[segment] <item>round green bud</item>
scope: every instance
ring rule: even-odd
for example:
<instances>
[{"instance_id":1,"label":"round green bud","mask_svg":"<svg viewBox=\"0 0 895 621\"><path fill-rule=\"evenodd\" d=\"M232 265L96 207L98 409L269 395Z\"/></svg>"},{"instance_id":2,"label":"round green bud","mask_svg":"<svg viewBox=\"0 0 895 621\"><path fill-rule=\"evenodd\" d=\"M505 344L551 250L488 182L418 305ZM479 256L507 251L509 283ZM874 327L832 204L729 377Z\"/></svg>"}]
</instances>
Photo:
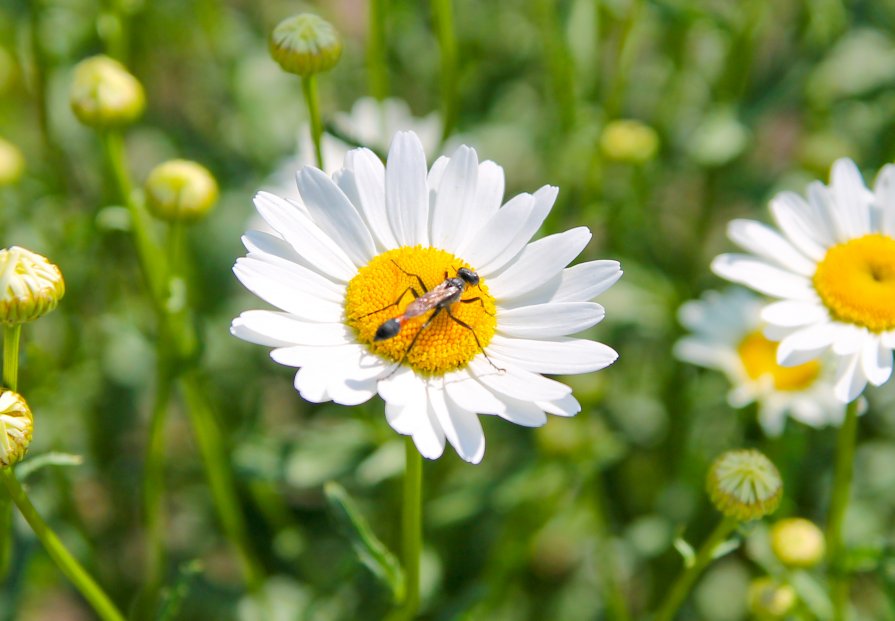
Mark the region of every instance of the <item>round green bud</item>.
<instances>
[{"instance_id":1,"label":"round green bud","mask_svg":"<svg viewBox=\"0 0 895 621\"><path fill-rule=\"evenodd\" d=\"M774 554L783 564L789 567L806 568L815 566L823 559L825 551L825 542L823 533L815 524L805 518L788 518L775 522L770 531L771 548Z\"/></svg>"},{"instance_id":2,"label":"round green bud","mask_svg":"<svg viewBox=\"0 0 895 621\"><path fill-rule=\"evenodd\" d=\"M145 184L145 189L148 206L153 215L163 220L191 222L200 219L212 209L218 198L218 186L212 174L204 167L197 163L185 160L170 160L155 167L150 173Z\"/></svg>"},{"instance_id":3,"label":"round green bud","mask_svg":"<svg viewBox=\"0 0 895 621\"><path fill-rule=\"evenodd\" d=\"M622 119L609 122L605 127L600 138L600 146L603 153L607 158L621 162L633 164L642 164L651 160L656 156L659 146L659 138L657 132L651 127L639 121Z\"/></svg>"},{"instance_id":4,"label":"round green bud","mask_svg":"<svg viewBox=\"0 0 895 621\"><path fill-rule=\"evenodd\" d=\"M747 521L760 518L771 513L777 509L782 495L783 484L779 472L771 461L760 452L752 449L725 452L712 465L707 476L707 490L714 505L726 516L741 521Z\"/></svg>"},{"instance_id":5,"label":"round green bud","mask_svg":"<svg viewBox=\"0 0 895 621\"><path fill-rule=\"evenodd\" d=\"M65 289L63 278L59 268L43 256L20 247L15 246L0 250L0 322L9 325L24 323L38 318L52 311L64 295Z\"/></svg>"},{"instance_id":6,"label":"round green bud","mask_svg":"<svg viewBox=\"0 0 895 621\"><path fill-rule=\"evenodd\" d=\"M18 147L0 137L0 187L15 184L22 176L25 169L25 159Z\"/></svg>"},{"instance_id":7,"label":"round green bud","mask_svg":"<svg viewBox=\"0 0 895 621\"><path fill-rule=\"evenodd\" d=\"M7 468L17 463L23 458L32 439L33 425L33 417L31 411L23 397L14 391L0 389L0 468Z\"/></svg>"},{"instance_id":8,"label":"round green bud","mask_svg":"<svg viewBox=\"0 0 895 621\"><path fill-rule=\"evenodd\" d=\"M91 127L102 128L120 126L131 123L142 114L145 106L145 98L143 88L137 79L119 62L106 56L95 56L82 61L75 67L73 80L70 92L70 101L73 112L82 123Z\"/></svg>"},{"instance_id":9,"label":"round green bud","mask_svg":"<svg viewBox=\"0 0 895 621\"><path fill-rule=\"evenodd\" d=\"M270 52L275 61L286 71L304 77L331 69L339 60L342 50L342 44L339 35L330 23L314 14L304 13L285 19L276 26L269 39Z\"/></svg>"},{"instance_id":10,"label":"round green bud","mask_svg":"<svg viewBox=\"0 0 895 621\"><path fill-rule=\"evenodd\" d=\"M797 601L797 594L791 585L779 583L776 579L767 576L753 579L749 586L747 596L749 610L755 618L762 620L782 619L793 610Z\"/></svg>"}]
</instances>

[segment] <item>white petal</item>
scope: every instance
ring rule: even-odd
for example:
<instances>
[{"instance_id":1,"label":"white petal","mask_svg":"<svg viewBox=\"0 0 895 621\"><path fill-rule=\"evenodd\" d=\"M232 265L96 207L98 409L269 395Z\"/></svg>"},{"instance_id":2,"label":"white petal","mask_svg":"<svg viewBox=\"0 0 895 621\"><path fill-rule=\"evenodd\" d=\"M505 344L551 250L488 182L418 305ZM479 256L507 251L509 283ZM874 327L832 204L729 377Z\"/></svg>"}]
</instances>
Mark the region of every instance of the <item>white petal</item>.
<instances>
[{"instance_id":1,"label":"white petal","mask_svg":"<svg viewBox=\"0 0 895 621\"><path fill-rule=\"evenodd\" d=\"M475 206L474 202L477 183L478 161L475 150L463 145L453 153L437 188L430 224L430 239L433 246L444 249L453 250L457 248L467 229L470 214Z\"/></svg>"},{"instance_id":2,"label":"white petal","mask_svg":"<svg viewBox=\"0 0 895 621\"><path fill-rule=\"evenodd\" d=\"M893 362L892 350L884 346L877 335L868 333L864 340L861 356L861 364L863 372L869 382L875 386L879 386L886 382L891 375Z\"/></svg>"},{"instance_id":3,"label":"white petal","mask_svg":"<svg viewBox=\"0 0 895 621\"><path fill-rule=\"evenodd\" d=\"M503 412L506 408L505 404L493 393L464 369L446 375L444 381L444 387L448 397L452 401L458 406L472 412L495 415Z\"/></svg>"},{"instance_id":4,"label":"white petal","mask_svg":"<svg viewBox=\"0 0 895 621\"><path fill-rule=\"evenodd\" d=\"M572 302L587 301L601 294L614 284L622 275L619 262L612 260L597 260L579 264L563 270L559 287L552 296L551 301L556 302Z\"/></svg>"},{"instance_id":5,"label":"white petal","mask_svg":"<svg viewBox=\"0 0 895 621\"><path fill-rule=\"evenodd\" d=\"M250 253L247 257L238 259L234 268L234 272L243 284L254 292L253 281L256 288L268 290L277 298L282 299L303 300L309 297L318 298L341 306L344 302L345 285L334 282L306 267L269 254ZM259 293L255 293L265 300L277 305Z\"/></svg>"},{"instance_id":6,"label":"white petal","mask_svg":"<svg viewBox=\"0 0 895 621\"><path fill-rule=\"evenodd\" d=\"M565 397L561 399L547 402L540 401L535 404L549 414L565 417L570 417L574 416L582 410L580 404L571 393Z\"/></svg>"},{"instance_id":7,"label":"white petal","mask_svg":"<svg viewBox=\"0 0 895 621\"><path fill-rule=\"evenodd\" d=\"M776 326L787 327L794 327L803 326L828 319L828 312L822 305L811 302L802 302L786 300L770 304L761 310L761 319Z\"/></svg>"},{"instance_id":8,"label":"white petal","mask_svg":"<svg viewBox=\"0 0 895 621\"><path fill-rule=\"evenodd\" d=\"M711 264L712 271L721 277L731 281L745 285L761 293L774 297L807 301L816 299L816 295L809 279L772 265L763 260L748 255L734 254L723 254L716 257Z\"/></svg>"},{"instance_id":9,"label":"white petal","mask_svg":"<svg viewBox=\"0 0 895 621\"><path fill-rule=\"evenodd\" d=\"M514 197L501 208L481 227L470 238L463 251L464 258L483 276L488 276L488 266L495 261L502 265L508 259L516 255L531 238L531 234L524 235L523 230L526 222L530 216L536 202L532 195L524 193Z\"/></svg>"},{"instance_id":10,"label":"white petal","mask_svg":"<svg viewBox=\"0 0 895 621\"><path fill-rule=\"evenodd\" d=\"M883 333L880 336L882 344L886 347L890 349L895 349L895 330L891 330Z\"/></svg>"},{"instance_id":11,"label":"white petal","mask_svg":"<svg viewBox=\"0 0 895 621\"><path fill-rule=\"evenodd\" d=\"M517 365L526 370L536 373L575 374L599 370L613 363L619 357L616 352L604 344L589 340L568 338L546 341L506 338L496 334L487 348L490 356L493 351L493 357L505 361L510 365Z\"/></svg>"},{"instance_id":12,"label":"white petal","mask_svg":"<svg viewBox=\"0 0 895 621\"><path fill-rule=\"evenodd\" d=\"M791 192L785 192L778 195L771 201L770 208L777 224L794 246L807 256L816 261L821 260L825 255L826 249L835 243L835 237L827 221L826 215L814 205L808 203L801 197Z\"/></svg>"},{"instance_id":13,"label":"white petal","mask_svg":"<svg viewBox=\"0 0 895 621\"><path fill-rule=\"evenodd\" d=\"M259 331L246 325L241 315L231 322L230 333L234 336L248 342L260 345L272 347L286 347L295 344L284 339L282 334L271 334L266 331Z\"/></svg>"},{"instance_id":14,"label":"white petal","mask_svg":"<svg viewBox=\"0 0 895 621\"><path fill-rule=\"evenodd\" d=\"M442 387L430 383L428 387L428 396L431 410L435 416L444 432L446 438L455 449L462 459L470 463L479 463L484 455L485 445L484 433L477 415L457 406L449 406Z\"/></svg>"},{"instance_id":15,"label":"white petal","mask_svg":"<svg viewBox=\"0 0 895 621\"><path fill-rule=\"evenodd\" d=\"M345 159L345 168L353 174L340 176L339 185L360 210L370 230L382 249L390 249L398 246L388 222L385 199L385 168L380 159L368 148L350 150Z\"/></svg>"},{"instance_id":16,"label":"white petal","mask_svg":"<svg viewBox=\"0 0 895 621\"><path fill-rule=\"evenodd\" d=\"M317 168L305 167L296 175L300 194L314 221L349 257L358 266L362 266L375 256L376 252L371 234L357 209L335 183L324 173Z\"/></svg>"},{"instance_id":17,"label":"white petal","mask_svg":"<svg viewBox=\"0 0 895 621\"><path fill-rule=\"evenodd\" d=\"M356 266L346 254L318 227L304 214L284 200L271 194L260 192L255 196L255 205L260 215L310 264L323 273L344 282L350 280L357 272Z\"/></svg>"},{"instance_id":18,"label":"white petal","mask_svg":"<svg viewBox=\"0 0 895 621\"><path fill-rule=\"evenodd\" d=\"M262 265L263 269L251 262L241 262L234 266L234 272L247 289L270 304L306 320L321 322L337 322L341 320L343 312L342 305L321 295L316 295L312 292L283 287L281 283L286 279L281 272L275 271L271 265Z\"/></svg>"},{"instance_id":19,"label":"white petal","mask_svg":"<svg viewBox=\"0 0 895 621\"><path fill-rule=\"evenodd\" d=\"M507 222L508 215L501 213L508 205L500 209L472 243L471 249L479 248L483 245L492 244L498 252L494 253L488 261L482 263L479 269L484 275L495 273L502 269L521 252L540 227L554 204L559 189L553 186L544 186L534 193L531 209L516 215L518 220L514 222ZM501 240L497 239L498 232L501 226L507 226L513 233L512 237L505 237ZM506 216L498 219L497 215Z\"/></svg>"},{"instance_id":20,"label":"white petal","mask_svg":"<svg viewBox=\"0 0 895 621\"><path fill-rule=\"evenodd\" d=\"M434 196L446 169L450 161L449 157L442 155L437 158L429 170L427 177L427 183L430 194L430 209L434 203Z\"/></svg>"},{"instance_id":21,"label":"white petal","mask_svg":"<svg viewBox=\"0 0 895 621\"><path fill-rule=\"evenodd\" d=\"M304 264L304 260L298 252L282 238L263 231L248 230L241 239L245 247L250 255L257 255L258 259L268 260L272 257L292 263Z\"/></svg>"},{"instance_id":22,"label":"white petal","mask_svg":"<svg viewBox=\"0 0 895 621\"><path fill-rule=\"evenodd\" d=\"M696 337L683 337L675 343L672 351L674 356L683 361L700 366L723 370L727 368L725 363L729 360L730 352L715 341L710 342Z\"/></svg>"},{"instance_id":23,"label":"white petal","mask_svg":"<svg viewBox=\"0 0 895 621\"><path fill-rule=\"evenodd\" d=\"M507 336L542 339L573 334L589 328L603 319L605 311L601 305L589 302L550 303L506 309L498 311L498 332Z\"/></svg>"},{"instance_id":24,"label":"white petal","mask_svg":"<svg viewBox=\"0 0 895 621\"><path fill-rule=\"evenodd\" d=\"M789 335L780 342L777 349L777 362L783 366L795 366L815 359L832 344L836 334L836 327L830 323L819 323L799 330Z\"/></svg>"},{"instance_id":25,"label":"white petal","mask_svg":"<svg viewBox=\"0 0 895 621\"><path fill-rule=\"evenodd\" d=\"M501 206L505 187L504 172L502 168L491 160L480 162L478 172L478 180L474 202L474 208L469 216L469 231L479 231L485 224L498 210ZM462 254L471 238L467 238L457 249L457 254Z\"/></svg>"},{"instance_id":26,"label":"white petal","mask_svg":"<svg viewBox=\"0 0 895 621\"><path fill-rule=\"evenodd\" d=\"M325 367L309 365L301 367L296 373L294 380L294 387L305 400L314 403L321 403L331 400L326 390L327 370Z\"/></svg>"},{"instance_id":27,"label":"white petal","mask_svg":"<svg viewBox=\"0 0 895 621\"><path fill-rule=\"evenodd\" d=\"M505 409L500 415L501 418L515 424L526 427L538 427L542 426L547 422L547 418L543 408L538 404L509 397L504 397Z\"/></svg>"},{"instance_id":28,"label":"white petal","mask_svg":"<svg viewBox=\"0 0 895 621\"><path fill-rule=\"evenodd\" d=\"M876 205L881 213L881 232L891 237L895 237L895 165L888 164L882 168L878 175L875 187L875 199Z\"/></svg>"},{"instance_id":29,"label":"white petal","mask_svg":"<svg viewBox=\"0 0 895 621\"><path fill-rule=\"evenodd\" d=\"M342 345L352 342L354 337L351 331L341 322L327 323L306 322L286 313L262 310L255 310L242 313L233 323L232 327L236 336L243 338L243 334L255 334L270 338L270 342L275 341L292 345L296 344L322 346Z\"/></svg>"},{"instance_id":30,"label":"white petal","mask_svg":"<svg viewBox=\"0 0 895 621\"><path fill-rule=\"evenodd\" d=\"M404 405L415 403L425 399L425 383L423 379L416 375L410 367L402 365L394 372L379 381L378 391L383 400L389 403Z\"/></svg>"},{"instance_id":31,"label":"white petal","mask_svg":"<svg viewBox=\"0 0 895 621\"><path fill-rule=\"evenodd\" d=\"M730 222L728 226L728 236L732 241L748 251L788 270L804 276L811 276L815 273L816 264L797 250L785 239L770 227L756 221L737 219Z\"/></svg>"},{"instance_id":32,"label":"white petal","mask_svg":"<svg viewBox=\"0 0 895 621\"><path fill-rule=\"evenodd\" d=\"M834 393L837 399L844 403L848 403L859 397L868 381L861 371L860 359L861 355L858 353L850 356L840 358L839 365L837 371L837 378L834 387Z\"/></svg>"},{"instance_id":33,"label":"white petal","mask_svg":"<svg viewBox=\"0 0 895 621\"><path fill-rule=\"evenodd\" d=\"M469 363L468 368L471 374L480 382L492 391L499 393L498 398L504 395L526 401L554 401L563 398L572 392L569 386L519 367L508 364L503 371L497 371L482 357L478 357Z\"/></svg>"},{"instance_id":34,"label":"white petal","mask_svg":"<svg viewBox=\"0 0 895 621\"><path fill-rule=\"evenodd\" d=\"M850 159L839 159L834 163L831 173L831 180L830 189L834 198L832 214L842 240L863 236L871 232L870 205L869 206L870 194L856 165Z\"/></svg>"},{"instance_id":35,"label":"white petal","mask_svg":"<svg viewBox=\"0 0 895 621\"><path fill-rule=\"evenodd\" d=\"M385 190L386 210L391 228L398 244L403 246L428 245L428 198L426 157L418 137L412 132L405 131L396 133L389 151L385 174Z\"/></svg>"},{"instance_id":36,"label":"white petal","mask_svg":"<svg viewBox=\"0 0 895 621\"><path fill-rule=\"evenodd\" d=\"M835 328L835 333L832 347L833 351L836 355L850 355L860 351L863 345L864 339L867 334L867 329L853 324L836 323L832 324Z\"/></svg>"},{"instance_id":37,"label":"white petal","mask_svg":"<svg viewBox=\"0 0 895 621\"><path fill-rule=\"evenodd\" d=\"M414 429L412 436L415 444L422 456L428 459L436 459L443 454L445 442L445 434L432 410L431 404L427 402L425 411L417 415L420 420Z\"/></svg>"},{"instance_id":38,"label":"white petal","mask_svg":"<svg viewBox=\"0 0 895 621\"><path fill-rule=\"evenodd\" d=\"M549 236L529 244L506 270L489 280L488 284L491 293L498 301L522 295L533 290L561 272L563 268L581 252L591 238L591 232L585 227L579 227L565 232Z\"/></svg>"}]
</instances>

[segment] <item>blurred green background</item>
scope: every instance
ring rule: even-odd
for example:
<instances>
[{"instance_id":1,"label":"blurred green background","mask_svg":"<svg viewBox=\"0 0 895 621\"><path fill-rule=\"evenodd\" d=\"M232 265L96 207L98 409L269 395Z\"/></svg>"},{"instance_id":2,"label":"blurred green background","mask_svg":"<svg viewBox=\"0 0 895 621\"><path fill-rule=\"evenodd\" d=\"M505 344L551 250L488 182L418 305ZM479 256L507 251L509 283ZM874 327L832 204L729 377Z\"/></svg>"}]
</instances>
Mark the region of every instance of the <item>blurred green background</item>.
<instances>
[{"instance_id":1,"label":"blurred green background","mask_svg":"<svg viewBox=\"0 0 895 621\"><path fill-rule=\"evenodd\" d=\"M624 598L634 618L643 618L681 569L675 536L698 545L718 520L702 489L708 463L723 450L755 445L778 464L787 487L779 515L798 515L824 522L836 430L814 430L790 421L782 438L765 439L751 409L733 410L726 404L726 379L673 360L670 347L682 332L674 315L679 304L720 283L707 269L713 255L731 249L723 230L733 216L767 219L766 201L776 192L825 178L835 157L852 156L869 178L895 155L895 2L890 0L716 1L659 0L453 0L458 68L456 134L506 169L508 197L549 183L561 187L558 202L541 234L585 224L595 235L581 259L620 259L625 277L600 299L608 318L587 334L621 352L617 364L599 373L566 378L584 407L576 419L554 419L535 432L486 416L487 452L481 466L466 465L449 448L438 462L425 462L423 619L580 621L618 618L611 596ZM0 135L23 150L27 171L18 184L0 189L1 244L26 246L58 263L66 279L67 295L52 316L25 327L20 384L36 415L31 458L53 451L81 455L81 466L42 468L27 480L34 501L69 546L124 608L134 598L142 582L141 482L155 369L154 326L130 238L94 133L78 124L67 104L72 67L83 58L103 52L122 60L147 89L147 113L126 134L132 173L139 184L159 161L180 156L200 161L214 173L223 191L216 211L188 231L194 270L192 300L204 339L202 365L234 467L252 544L268 574L264 587L276 610L261 612L246 595L235 558L219 526L189 424L175 407L166 430L166 514L170 552L168 582L188 588L177 620L298 620L379 619L390 609L388 593L361 564L327 510L321 484L334 478L348 489L382 540L397 549L404 442L387 425L378 399L360 407L307 404L292 389L292 372L269 361L266 349L239 341L227 332L231 318L259 303L240 286L230 271L253 213L251 197L296 150L298 128L307 121L298 78L282 72L268 55L266 37L280 19L310 9L331 21L345 38L342 61L319 79L325 121L368 94L366 1L342 0L315 3L262 0L3 0L0 4ZM895 491L895 395L886 387L869 391L870 411L860 422L855 494L845 528L857 572L852 595L861 620L895 619ZM416 0L385 0L389 96L404 98L418 117L441 109L445 83L430 5ZM21 521L17 521L12 573L0 587L0 620L77 621L93 617ZM749 618L745 594L750 578L766 574L762 524L750 527L747 544L713 565L694 590L681 619L731 621ZM644 146L603 131L618 118L635 118L651 128Z\"/></svg>"}]
</instances>

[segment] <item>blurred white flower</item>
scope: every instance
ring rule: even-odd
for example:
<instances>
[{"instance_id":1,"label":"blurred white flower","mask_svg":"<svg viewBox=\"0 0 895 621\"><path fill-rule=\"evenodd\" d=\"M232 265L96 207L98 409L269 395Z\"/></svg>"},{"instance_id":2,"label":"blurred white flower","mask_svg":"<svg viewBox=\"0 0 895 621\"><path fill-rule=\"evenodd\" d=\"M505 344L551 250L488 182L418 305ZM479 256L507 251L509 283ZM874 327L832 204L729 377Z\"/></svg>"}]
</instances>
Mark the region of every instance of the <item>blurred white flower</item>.
<instances>
[{"instance_id":1,"label":"blurred white flower","mask_svg":"<svg viewBox=\"0 0 895 621\"><path fill-rule=\"evenodd\" d=\"M724 292L708 291L700 299L687 302L679 310L679 321L693 333L677 341L674 350L675 356L686 362L721 371L733 385L727 397L731 406L739 408L757 401L759 421L768 436L777 436L782 432L787 414L796 420L815 427L841 423L845 406L833 396L831 365L820 361L810 361L794 367L780 366L776 360L777 344L764 336L760 313L765 301L742 289L731 289Z\"/></svg>"},{"instance_id":2,"label":"blurred white flower","mask_svg":"<svg viewBox=\"0 0 895 621\"><path fill-rule=\"evenodd\" d=\"M423 457L438 458L447 439L465 461L480 462L486 445L478 414L494 414L516 424L535 427L546 423L546 413L570 417L581 409L568 386L541 375L591 372L611 364L618 355L609 347L589 340L567 337L601 321L605 309L589 300L611 286L622 273L616 261L594 261L567 268L592 235L584 226L529 243L552 207L558 189L547 185L533 194L520 194L501 206L504 189L503 170L491 161L479 162L475 150L461 145L450 158L441 156L428 171L423 145L413 132L399 132L393 140L386 167L370 149L353 149L333 177L309 166L298 172L299 202L261 192L255 197L256 208L275 234L250 231L243 237L249 255L238 260L234 272L248 289L281 311L256 310L243 313L232 324L233 335L271 348L274 361L298 368L294 385L307 401L362 404L378 393L386 403L385 415L396 432L411 436Z\"/></svg>"},{"instance_id":3,"label":"blurred white flower","mask_svg":"<svg viewBox=\"0 0 895 621\"><path fill-rule=\"evenodd\" d=\"M772 199L771 211L782 234L764 224L749 220L733 220L728 227L729 237L750 254L722 254L713 261L712 269L720 276L780 300L763 307L761 317L767 324L766 335L781 342L776 354L780 365L798 365L817 358L830 349L838 360L835 396L842 402L854 401L869 383L879 386L891 377L895 344L895 166L889 165L881 170L873 191L867 188L854 162L842 158L833 165L829 187L817 181L809 185L806 199L787 191Z\"/></svg>"}]
</instances>

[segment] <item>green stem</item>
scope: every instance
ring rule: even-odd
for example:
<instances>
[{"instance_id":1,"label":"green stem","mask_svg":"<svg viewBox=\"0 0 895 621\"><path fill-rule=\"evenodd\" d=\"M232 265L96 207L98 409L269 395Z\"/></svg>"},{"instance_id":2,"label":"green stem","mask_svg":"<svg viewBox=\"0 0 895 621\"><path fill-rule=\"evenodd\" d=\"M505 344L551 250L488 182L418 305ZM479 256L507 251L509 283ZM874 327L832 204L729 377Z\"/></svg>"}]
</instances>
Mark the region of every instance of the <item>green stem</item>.
<instances>
[{"instance_id":1,"label":"green stem","mask_svg":"<svg viewBox=\"0 0 895 621\"><path fill-rule=\"evenodd\" d=\"M451 134L456 121L458 106L458 58L453 15L452 0L432 0L432 11L437 38L439 43L441 60L441 84L443 127L442 141L446 140Z\"/></svg>"},{"instance_id":2,"label":"green stem","mask_svg":"<svg viewBox=\"0 0 895 621\"><path fill-rule=\"evenodd\" d=\"M574 67L559 17L558 0L538 0L538 20L541 24L544 45L547 58L551 91L558 104L560 123L564 131L568 131L574 126L577 112L575 89Z\"/></svg>"},{"instance_id":3,"label":"green stem","mask_svg":"<svg viewBox=\"0 0 895 621\"><path fill-rule=\"evenodd\" d=\"M843 621L846 617L846 609L848 601L849 583L845 562L845 550L842 534L844 521L849 501L853 470L857 430L858 399L847 405L844 421L838 435L833 487L826 531L826 542L830 567L830 589L835 621Z\"/></svg>"},{"instance_id":4,"label":"green stem","mask_svg":"<svg viewBox=\"0 0 895 621\"><path fill-rule=\"evenodd\" d=\"M17 382L20 338L21 332L21 324L10 325L4 326L3 349L3 371L2 378L4 386L14 391L17 391Z\"/></svg>"},{"instance_id":5,"label":"green stem","mask_svg":"<svg viewBox=\"0 0 895 621\"><path fill-rule=\"evenodd\" d=\"M369 29L367 55L368 76L371 93L377 100L382 101L388 96L388 76L386 52L385 17L387 0L369 0Z\"/></svg>"},{"instance_id":6,"label":"green stem","mask_svg":"<svg viewBox=\"0 0 895 621\"><path fill-rule=\"evenodd\" d=\"M402 539L403 567L405 579L405 598L397 615L389 618L396 620L409 621L415 618L420 605L420 558L422 546L421 506L422 502L422 458L412 439L408 436L405 440L405 450L406 460L403 490L402 521Z\"/></svg>"},{"instance_id":7,"label":"green stem","mask_svg":"<svg viewBox=\"0 0 895 621\"><path fill-rule=\"evenodd\" d=\"M600 470L595 469L590 486L591 490L591 502L592 514L595 521L596 543L600 548L597 555L603 586L607 617L616 621L629 621L631 617L620 582L615 551L613 550L606 510L607 503L605 490Z\"/></svg>"},{"instance_id":8,"label":"green stem","mask_svg":"<svg viewBox=\"0 0 895 621\"><path fill-rule=\"evenodd\" d=\"M188 412L208 477L212 495L225 532L237 550L244 575L251 591L259 590L263 581L263 571L252 553L248 541L247 530L236 493L230 464L227 459L223 440L206 393L195 369L189 369L180 379Z\"/></svg>"},{"instance_id":9,"label":"green stem","mask_svg":"<svg viewBox=\"0 0 895 621\"><path fill-rule=\"evenodd\" d=\"M319 102L316 75L312 74L302 78L302 88L310 118L312 140L314 145L317 167L324 170L324 163L321 144L323 129L319 107Z\"/></svg>"},{"instance_id":10,"label":"green stem","mask_svg":"<svg viewBox=\"0 0 895 621\"><path fill-rule=\"evenodd\" d=\"M149 431L149 436L144 478L144 499L145 519L147 534L147 575L146 580L150 589L160 585L163 578L165 559L165 531L162 507L164 480L165 441L164 432L171 392L171 376L163 367L165 363L160 360Z\"/></svg>"},{"instance_id":11,"label":"green stem","mask_svg":"<svg viewBox=\"0 0 895 621\"><path fill-rule=\"evenodd\" d=\"M30 501L11 468L0 469L0 476L10 496L52 559L60 569L82 594L103 621L124 621L124 617L95 581L65 547L56 534L44 521Z\"/></svg>"},{"instance_id":12,"label":"green stem","mask_svg":"<svg viewBox=\"0 0 895 621\"><path fill-rule=\"evenodd\" d=\"M737 526L738 522L733 518L725 517L718 525L701 547L692 565L682 574L678 578L666 596L653 621L672 621L675 615L691 589L695 581L713 558L715 550Z\"/></svg>"}]
</instances>

